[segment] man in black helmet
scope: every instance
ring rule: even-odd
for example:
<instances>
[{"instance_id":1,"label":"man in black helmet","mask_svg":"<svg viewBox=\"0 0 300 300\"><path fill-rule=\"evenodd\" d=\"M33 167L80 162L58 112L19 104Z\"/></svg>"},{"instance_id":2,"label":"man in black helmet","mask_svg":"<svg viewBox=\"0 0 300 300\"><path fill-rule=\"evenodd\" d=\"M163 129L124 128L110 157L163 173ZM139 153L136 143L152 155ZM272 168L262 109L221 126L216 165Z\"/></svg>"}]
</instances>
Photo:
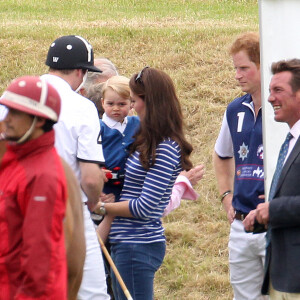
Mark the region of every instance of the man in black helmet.
<instances>
[{"instance_id":1,"label":"man in black helmet","mask_svg":"<svg viewBox=\"0 0 300 300\"><path fill-rule=\"evenodd\" d=\"M90 215L98 201L103 185L104 177L98 165L104 162L102 148L98 140L100 129L97 111L93 103L76 92L80 89L84 82L88 71L99 72L102 71L94 66L93 50L91 45L83 38L79 36L72 35L61 37L55 40L50 46L45 64L50 67L49 74L41 76L47 81L53 85L59 93L62 101L62 107L60 117L58 123L54 126L56 139L55 146L62 157L69 163L76 175L80 183L82 190L82 200L84 204L84 211L86 246L86 258L82 282L77 298L86 300L91 299L109 299L106 286L104 267L101 252L93 224Z\"/></svg>"}]
</instances>

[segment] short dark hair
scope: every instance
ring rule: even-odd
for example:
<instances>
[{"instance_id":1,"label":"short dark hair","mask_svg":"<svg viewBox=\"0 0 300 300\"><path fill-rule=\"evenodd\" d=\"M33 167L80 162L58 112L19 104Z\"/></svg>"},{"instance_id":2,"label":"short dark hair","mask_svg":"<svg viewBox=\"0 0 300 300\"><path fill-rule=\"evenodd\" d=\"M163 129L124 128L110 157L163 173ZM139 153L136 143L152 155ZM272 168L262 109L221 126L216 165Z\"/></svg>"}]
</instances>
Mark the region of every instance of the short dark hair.
<instances>
[{"instance_id":1,"label":"short dark hair","mask_svg":"<svg viewBox=\"0 0 300 300\"><path fill-rule=\"evenodd\" d=\"M290 82L291 87L293 92L297 92L300 88L300 59L292 59L288 60L283 60L276 62L272 63L271 70L271 71L273 75L279 73L284 72L286 71L291 72L292 76Z\"/></svg>"},{"instance_id":2,"label":"short dark hair","mask_svg":"<svg viewBox=\"0 0 300 300\"><path fill-rule=\"evenodd\" d=\"M42 128L44 132L48 132L52 130L53 129L53 125L57 122L55 122L51 120L47 119L46 118L45 123L42 127Z\"/></svg>"},{"instance_id":3,"label":"short dark hair","mask_svg":"<svg viewBox=\"0 0 300 300\"><path fill-rule=\"evenodd\" d=\"M71 74L74 70L75 69L59 69L49 68L49 72L53 72L58 71L65 75L67 75Z\"/></svg>"}]
</instances>

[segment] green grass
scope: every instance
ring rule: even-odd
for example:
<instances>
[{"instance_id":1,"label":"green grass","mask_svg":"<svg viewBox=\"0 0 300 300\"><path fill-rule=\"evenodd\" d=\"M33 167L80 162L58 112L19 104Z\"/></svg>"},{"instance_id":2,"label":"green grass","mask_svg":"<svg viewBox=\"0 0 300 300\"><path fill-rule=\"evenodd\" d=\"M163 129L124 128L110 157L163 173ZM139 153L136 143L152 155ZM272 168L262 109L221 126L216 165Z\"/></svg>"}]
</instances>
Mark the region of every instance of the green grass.
<instances>
[{"instance_id":1,"label":"green grass","mask_svg":"<svg viewBox=\"0 0 300 300\"><path fill-rule=\"evenodd\" d=\"M178 20L183 20L187 19L192 20L205 19L226 20L233 17L240 17L248 19L257 12L256 1L246 0L235 1L231 0L209 0L205 1L193 0L186 1L184 0L162 1L151 0L145 1L135 0L113 1L106 0L106 1L93 0L89 1L66 1L56 0L46 1L18 0L13 0L9 1L2 1L0 6L2 15L9 14L11 19L15 19L20 20L20 18L26 20L32 19L45 21L54 20L61 18L64 20L70 20L78 17L82 20L84 15L84 21L121 19L125 18L129 19L139 17L142 19L159 20L163 18L175 18Z\"/></svg>"},{"instance_id":2,"label":"green grass","mask_svg":"<svg viewBox=\"0 0 300 300\"><path fill-rule=\"evenodd\" d=\"M225 215L219 202L211 158L215 141L226 105L235 97L241 94L234 79L234 71L228 52L228 48L237 35L244 31L258 31L258 1L246 0L156 0L122 0L118 1L100 0L69 1L65 0L18 0L1 0L0 5L0 92L2 92L11 80L18 76L28 74L42 74L48 71L44 64L48 48L53 40L62 35L73 34L81 35L89 40L94 47L95 57L102 56L110 58L118 67L121 74L129 77L146 65L159 68L167 72L174 81L181 102L187 128L187 134L195 149L192 158L194 163L204 163L206 167L206 175L197 187L200 197L198 201L183 201L180 208L164 219L168 243L165 262L156 275L155 286L155 299L164 300L184 299L201 300L221 300L232 299L232 291L229 283L227 246L229 230Z\"/></svg>"}]
</instances>

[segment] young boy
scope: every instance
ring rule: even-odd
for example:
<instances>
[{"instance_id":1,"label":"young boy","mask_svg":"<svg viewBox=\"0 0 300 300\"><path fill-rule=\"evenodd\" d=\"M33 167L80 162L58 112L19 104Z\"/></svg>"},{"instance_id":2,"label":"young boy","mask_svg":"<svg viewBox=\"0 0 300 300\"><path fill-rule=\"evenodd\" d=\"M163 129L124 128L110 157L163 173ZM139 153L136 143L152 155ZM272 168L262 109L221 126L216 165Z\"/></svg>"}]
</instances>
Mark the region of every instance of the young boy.
<instances>
[{"instance_id":1,"label":"young boy","mask_svg":"<svg viewBox=\"0 0 300 300\"><path fill-rule=\"evenodd\" d=\"M139 118L135 116L128 116L131 106L129 83L129 79L123 76L113 76L104 83L102 90L102 106L105 113L100 121L101 131L101 143L102 143L105 160L105 168L111 171L111 173L106 173L108 180L105 184L103 189L103 193L108 194L113 193L115 196L115 202L119 200L123 185L124 171L126 161L129 155L129 147L134 141L133 137L140 124Z\"/></svg>"}]
</instances>

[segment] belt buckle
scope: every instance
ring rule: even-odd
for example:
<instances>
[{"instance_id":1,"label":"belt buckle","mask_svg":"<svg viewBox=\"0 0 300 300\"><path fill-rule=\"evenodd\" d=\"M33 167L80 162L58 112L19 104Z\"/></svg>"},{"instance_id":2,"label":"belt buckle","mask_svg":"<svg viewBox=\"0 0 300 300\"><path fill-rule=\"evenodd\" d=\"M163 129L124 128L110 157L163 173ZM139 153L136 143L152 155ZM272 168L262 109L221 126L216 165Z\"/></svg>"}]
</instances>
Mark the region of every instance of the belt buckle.
<instances>
[{"instance_id":1,"label":"belt buckle","mask_svg":"<svg viewBox=\"0 0 300 300\"><path fill-rule=\"evenodd\" d=\"M235 219L242 221L244 220L247 215L247 214L242 213L235 211Z\"/></svg>"}]
</instances>

